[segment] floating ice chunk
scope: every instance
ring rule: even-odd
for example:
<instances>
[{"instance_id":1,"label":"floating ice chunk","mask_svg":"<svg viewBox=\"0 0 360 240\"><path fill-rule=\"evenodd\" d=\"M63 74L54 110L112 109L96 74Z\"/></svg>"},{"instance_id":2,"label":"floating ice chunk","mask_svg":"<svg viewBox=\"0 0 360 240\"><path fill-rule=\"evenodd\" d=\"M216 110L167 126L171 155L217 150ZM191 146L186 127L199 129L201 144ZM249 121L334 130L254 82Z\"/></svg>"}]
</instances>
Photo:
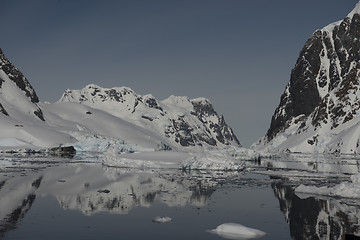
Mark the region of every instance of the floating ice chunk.
<instances>
[{"instance_id":1,"label":"floating ice chunk","mask_svg":"<svg viewBox=\"0 0 360 240\"><path fill-rule=\"evenodd\" d=\"M152 221L156 223L164 223L171 222L172 220L172 218L168 217L162 217L156 216L158 217L155 217Z\"/></svg>"},{"instance_id":2,"label":"floating ice chunk","mask_svg":"<svg viewBox=\"0 0 360 240\"><path fill-rule=\"evenodd\" d=\"M255 229L243 226L244 225L233 223L227 223L219 225L216 229L214 229L209 231L209 232L214 233L224 238L229 239L245 240L250 239L257 239L262 237L267 234L266 233L262 231Z\"/></svg>"}]
</instances>

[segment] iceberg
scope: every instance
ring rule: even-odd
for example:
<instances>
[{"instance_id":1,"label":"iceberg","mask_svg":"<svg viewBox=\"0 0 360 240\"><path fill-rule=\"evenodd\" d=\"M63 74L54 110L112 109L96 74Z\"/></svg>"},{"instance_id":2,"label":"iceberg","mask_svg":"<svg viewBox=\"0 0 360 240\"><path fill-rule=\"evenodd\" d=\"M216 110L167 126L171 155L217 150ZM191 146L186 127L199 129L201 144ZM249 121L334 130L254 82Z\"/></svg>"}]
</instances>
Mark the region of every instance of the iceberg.
<instances>
[{"instance_id":1,"label":"iceberg","mask_svg":"<svg viewBox=\"0 0 360 240\"><path fill-rule=\"evenodd\" d=\"M262 237L266 235L266 233L260 230L247 227L240 224L232 223L226 223L218 226L214 229L209 231L209 232L214 233L220 236L221 237L228 239L244 240L251 239L257 239Z\"/></svg>"}]
</instances>

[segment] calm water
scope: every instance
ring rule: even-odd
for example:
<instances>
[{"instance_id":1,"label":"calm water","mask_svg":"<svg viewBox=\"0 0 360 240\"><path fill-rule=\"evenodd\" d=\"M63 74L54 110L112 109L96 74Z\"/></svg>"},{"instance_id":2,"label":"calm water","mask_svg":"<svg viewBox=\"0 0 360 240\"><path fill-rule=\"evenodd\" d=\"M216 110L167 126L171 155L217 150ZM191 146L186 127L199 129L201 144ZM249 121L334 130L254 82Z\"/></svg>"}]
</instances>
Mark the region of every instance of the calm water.
<instances>
[{"instance_id":1,"label":"calm water","mask_svg":"<svg viewBox=\"0 0 360 240\"><path fill-rule=\"evenodd\" d=\"M267 160L257 164L249 164L250 172L212 172L146 171L102 167L101 162L93 159L87 162L79 162L75 160L53 159L28 159L26 162L14 159L3 159L3 170L0 174L0 237L4 239L224 239L207 231L223 223L238 223L245 226L258 229L267 233L262 239L341 239L347 233L359 233L360 203L356 200L333 199L317 196L297 196L293 190L295 186L305 181L317 184L335 184L358 166L352 161L346 164L342 162L342 174L339 175L339 164L331 166L337 169L336 175L326 165L326 178L318 178L324 174L320 159L314 169L314 165L303 159L290 161L291 167L286 166L287 161L271 160L271 166ZM156 223L152 221L157 216L170 217L173 221L165 223ZM282 176L294 172L291 178ZM293 162L298 162L297 171Z\"/></svg>"}]
</instances>

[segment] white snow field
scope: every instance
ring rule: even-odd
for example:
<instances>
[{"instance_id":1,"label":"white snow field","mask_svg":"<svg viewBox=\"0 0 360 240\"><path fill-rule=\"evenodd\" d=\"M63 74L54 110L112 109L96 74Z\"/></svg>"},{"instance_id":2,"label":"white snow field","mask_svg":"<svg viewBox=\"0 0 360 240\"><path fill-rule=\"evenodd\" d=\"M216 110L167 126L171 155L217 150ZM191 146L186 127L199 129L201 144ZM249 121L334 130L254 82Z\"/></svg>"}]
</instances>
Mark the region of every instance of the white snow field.
<instances>
[{"instance_id":1,"label":"white snow field","mask_svg":"<svg viewBox=\"0 0 360 240\"><path fill-rule=\"evenodd\" d=\"M161 149L163 143L161 138L152 132L121 119L101 110L95 109L85 105L71 102L65 102L63 103L41 104L44 114L49 125L74 137L78 141L73 144L77 151L82 151L91 150L101 152L107 150L108 146L113 144L120 145L126 145L135 148L149 148L155 150ZM104 146L99 146L105 144Z\"/></svg>"},{"instance_id":2,"label":"white snow field","mask_svg":"<svg viewBox=\"0 0 360 240\"><path fill-rule=\"evenodd\" d=\"M233 223L225 223L218 226L214 229L209 231L209 232L214 233L218 235L223 238L230 239L246 240L249 239L257 239L262 237L266 235L266 233L260 230L243 226L244 225Z\"/></svg>"}]
</instances>

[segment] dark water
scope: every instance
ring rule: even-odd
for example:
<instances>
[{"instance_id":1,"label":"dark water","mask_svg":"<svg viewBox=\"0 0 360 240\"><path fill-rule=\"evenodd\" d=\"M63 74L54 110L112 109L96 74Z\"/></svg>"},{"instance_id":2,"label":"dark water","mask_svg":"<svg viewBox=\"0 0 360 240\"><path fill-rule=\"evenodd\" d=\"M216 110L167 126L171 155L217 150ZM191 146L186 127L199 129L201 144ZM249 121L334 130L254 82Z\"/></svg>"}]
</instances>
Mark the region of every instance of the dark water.
<instances>
[{"instance_id":1,"label":"dark water","mask_svg":"<svg viewBox=\"0 0 360 240\"><path fill-rule=\"evenodd\" d=\"M146 171L109 168L96 161L92 163L82 162L40 161L36 160L25 165L11 164L12 168L6 167L0 174L0 237L4 239L224 239L207 231L225 223L236 223L266 232L262 239L344 239L346 233L359 233L360 204L357 200L335 199L317 196L297 196L293 190L295 186L305 181L312 181L316 184L321 183L336 184L336 177L329 179L292 179L269 175L259 174L254 171L265 171L264 166L254 164L252 172L214 172ZM173 221L165 223L156 223L152 221L157 216L170 217ZM272 166L271 171L287 169Z\"/></svg>"}]
</instances>

